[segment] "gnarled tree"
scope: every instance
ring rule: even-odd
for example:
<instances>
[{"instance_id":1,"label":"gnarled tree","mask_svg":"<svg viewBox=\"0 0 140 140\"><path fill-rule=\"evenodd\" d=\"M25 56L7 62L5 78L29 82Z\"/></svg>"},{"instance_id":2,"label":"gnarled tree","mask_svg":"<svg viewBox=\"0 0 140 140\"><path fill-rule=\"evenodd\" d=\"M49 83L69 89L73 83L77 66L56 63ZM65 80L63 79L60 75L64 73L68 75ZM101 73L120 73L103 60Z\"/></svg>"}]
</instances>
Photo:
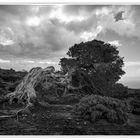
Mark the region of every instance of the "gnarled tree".
<instances>
[{"instance_id":1,"label":"gnarled tree","mask_svg":"<svg viewBox=\"0 0 140 140\"><path fill-rule=\"evenodd\" d=\"M109 87L115 84L125 72L122 70L123 62L123 58L119 56L119 51L118 51L116 46L110 44L105 42L96 40L92 40L84 43L76 44L74 46L70 47L68 53L67 51L67 55L70 57L68 58L62 58L60 61L61 68L66 74L71 69L75 69L75 79L82 78L83 79L79 79L78 83L84 85L88 86L87 90L88 89L92 89L88 92L95 93L104 94L108 91Z\"/></svg>"},{"instance_id":2,"label":"gnarled tree","mask_svg":"<svg viewBox=\"0 0 140 140\"><path fill-rule=\"evenodd\" d=\"M44 79L46 79L49 77L47 76L53 75L55 69L53 68L55 67L48 67L45 69L39 68L41 67L38 67L31 69L28 74L24 77L21 83L16 87L15 91L6 95L6 98L8 98L10 102L11 105L13 101L16 100L18 104L19 103L26 104L28 106L30 106L33 102L37 100L37 95L35 89L35 88L40 81ZM49 88L53 85L49 84L51 85L46 86L46 88Z\"/></svg>"},{"instance_id":3,"label":"gnarled tree","mask_svg":"<svg viewBox=\"0 0 140 140\"><path fill-rule=\"evenodd\" d=\"M61 93L62 91L61 95L65 95L65 92L66 94L68 88L72 88L74 87L70 86L71 75L69 72L69 75L57 74L57 72L55 72L55 70L53 66L51 66L44 69L37 67L30 70L28 74L24 77L21 83L16 87L15 91L6 95L6 100L7 98L10 102L11 105L14 102L20 103L25 105L27 107L31 106L31 105L36 102L40 103L45 101L44 100L45 95L49 94L49 91L52 91L51 94L56 94L56 96L60 96L58 95L58 91L60 87L62 88ZM45 94L44 92L45 90Z\"/></svg>"}]
</instances>

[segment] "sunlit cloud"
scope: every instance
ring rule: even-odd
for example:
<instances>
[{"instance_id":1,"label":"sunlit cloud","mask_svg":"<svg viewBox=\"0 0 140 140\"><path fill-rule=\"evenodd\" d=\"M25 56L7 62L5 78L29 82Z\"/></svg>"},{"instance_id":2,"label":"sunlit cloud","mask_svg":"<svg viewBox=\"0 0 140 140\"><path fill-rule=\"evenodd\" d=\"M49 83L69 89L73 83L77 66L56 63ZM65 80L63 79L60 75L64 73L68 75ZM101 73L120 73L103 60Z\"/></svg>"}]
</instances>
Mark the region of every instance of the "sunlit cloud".
<instances>
[{"instance_id":1,"label":"sunlit cloud","mask_svg":"<svg viewBox=\"0 0 140 140\"><path fill-rule=\"evenodd\" d=\"M111 10L111 8L104 7L100 9L96 9L95 12L96 16L101 16L110 14Z\"/></svg>"},{"instance_id":2,"label":"sunlit cloud","mask_svg":"<svg viewBox=\"0 0 140 140\"><path fill-rule=\"evenodd\" d=\"M41 21L40 22L40 18L36 16L34 17L30 17L26 20L26 24L29 26L39 26Z\"/></svg>"},{"instance_id":3,"label":"sunlit cloud","mask_svg":"<svg viewBox=\"0 0 140 140\"><path fill-rule=\"evenodd\" d=\"M115 41L108 41L108 43L117 47L121 46L123 44L120 44L118 40L113 40Z\"/></svg>"},{"instance_id":4,"label":"sunlit cloud","mask_svg":"<svg viewBox=\"0 0 140 140\"><path fill-rule=\"evenodd\" d=\"M70 23L68 22L75 21L80 21L85 20L85 17L83 16L77 16L79 15L75 16L71 15L68 16L62 11L63 5L57 5L54 10L50 13L49 18L52 19L56 18L57 19L61 22Z\"/></svg>"},{"instance_id":5,"label":"sunlit cloud","mask_svg":"<svg viewBox=\"0 0 140 140\"><path fill-rule=\"evenodd\" d=\"M29 60L23 60L23 63L35 63L35 61Z\"/></svg>"},{"instance_id":6,"label":"sunlit cloud","mask_svg":"<svg viewBox=\"0 0 140 140\"><path fill-rule=\"evenodd\" d=\"M125 62L125 66L140 66L140 61L131 61L129 62Z\"/></svg>"},{"instance_id":7,"label":"sunlit cloud","mask_svg":"<svg viewBox=\"0 0 140 140\"><path fill-rule=\"evenodd\" d=\"M43 64L58 64L56 62L48 61L40 61L36 63Z\"/></svg>"},{"instance_id":8,"label":"sunlit cloud","mask_svg":"<svg viewBox=\"0 0 140 140\"><path fill-rule=\"evenodd\" d=\"M14 39L14 34L11 28L9 27L4 27L0 29L0 44L4 46L11 45L12 45L16 42L12 39Z\"/></svg>"},{"instance_id":9,"label":"sunlit cloud","mask_svg":"<svg viewBox=\"0 0 140 140\"><path fill-rule=\"evenodd\" d=\"M14 43L14 41L12 40L8 40L8 39L4 37L0 37L0 44L4 46L11 45L15 44Z\"/></svg>"},{"instance_id":10,"label":"sunlit cloud","mask_svg":"<svg viewBox=\"0 0 140 140\"><path fill-rule=\"evenodd\" d=\"M10 60L6 60L0 59L0 63L10 63Z\"/></svg>"},{"instance_id":11,"label":"sunlit cloud","mask_svg":"<svg viewBox=\"0 0 140 140\"><path fill-rule=\"evenodd\" d=\"M98 25L96 29L93 29L93 32L83 32L80 37L80 38L86 40L84 41L88 41L96 38L101 31L102 31L103 27L99 25L99 27Z\"/></svg>"}]
</instances>

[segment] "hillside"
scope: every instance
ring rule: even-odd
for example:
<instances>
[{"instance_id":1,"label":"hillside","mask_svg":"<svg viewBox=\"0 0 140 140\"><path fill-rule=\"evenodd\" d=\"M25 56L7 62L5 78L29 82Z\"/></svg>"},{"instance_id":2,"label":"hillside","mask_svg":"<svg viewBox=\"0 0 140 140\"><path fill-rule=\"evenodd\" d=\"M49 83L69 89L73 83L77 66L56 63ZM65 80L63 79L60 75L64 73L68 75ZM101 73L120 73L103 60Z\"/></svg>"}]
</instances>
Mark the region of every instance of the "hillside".
<instances>
[{"instance_id":1,"label":"hillside","mask_svg":"<svg viewBox=\"0 0 140 140\"><path fill-rule=\"evenodd\" d=\"M0 134L3 135L5 134L10 135L67 135L112 135L117 134L115 135L126 134L128 135L133 134L139 134L140 130L140 120L139 122L140 117L139 115L140 103L133 100L128 95L128 101L134 102L133 107L135 106L137 110L129 113L127 120L125 123L120 124L106 120L104 117L97 120L93 122L86 118L79 117L75 114L73 109L79 104L83 100L84 95L79 93L79 91L75 90L67 92L66 96L62 96L63 88L59 89L59 85L57 88L59 92L59 96L55 94L49 88L49 93L47 89L46 91L38 88L42 85L38 85L36 88L37 93L42 94L43 98L39 96L41 104L35 103L36 104L28 109L30 110L25 110L15 115L16 111L23 109L23 105L16 104L16 102L10 105L7 103L1 104L0 115ZM13 70L5 70L1 69L0 73L1 77L1 89L2 91L1 98L7 93L15 90L16 85L18 85L23 78L28 73L24 72L17 72ZM62 74L58 72L57 71L54 77L57 77L57 82L60 77L62 78ZM114 98L109 98L110 102L111 100L122 101ZM134 100L138 93L134 92L133 95ZM93 99L96 99L97 97L93 95ZM100 96L98 100L102 103ZM103 100L108 100L103 97ZM11 77L8 80L7 77Z\"/></svg>"}]
</instances>

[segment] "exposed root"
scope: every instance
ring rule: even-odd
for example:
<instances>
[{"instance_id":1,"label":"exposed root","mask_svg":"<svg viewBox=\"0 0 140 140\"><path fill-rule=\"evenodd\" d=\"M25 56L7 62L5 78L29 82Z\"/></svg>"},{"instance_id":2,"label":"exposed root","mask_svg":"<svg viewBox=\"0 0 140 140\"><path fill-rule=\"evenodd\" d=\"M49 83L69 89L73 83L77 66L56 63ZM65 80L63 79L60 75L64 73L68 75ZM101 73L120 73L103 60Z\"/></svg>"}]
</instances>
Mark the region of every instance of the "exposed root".
<instances>
[{"instance_id":1,"label":"exposed root","mask_svg":"<svg viewBox=\"0 0 140 140\"><path fill-rule=\"evenodd\" d=\"M21 109L16 112L16 116L22 116L24 114L29 115L27 114L31 114L30 108L34 105L31 104L29 105L28 105L24 108Z\"/></svg>"}]
</instances>

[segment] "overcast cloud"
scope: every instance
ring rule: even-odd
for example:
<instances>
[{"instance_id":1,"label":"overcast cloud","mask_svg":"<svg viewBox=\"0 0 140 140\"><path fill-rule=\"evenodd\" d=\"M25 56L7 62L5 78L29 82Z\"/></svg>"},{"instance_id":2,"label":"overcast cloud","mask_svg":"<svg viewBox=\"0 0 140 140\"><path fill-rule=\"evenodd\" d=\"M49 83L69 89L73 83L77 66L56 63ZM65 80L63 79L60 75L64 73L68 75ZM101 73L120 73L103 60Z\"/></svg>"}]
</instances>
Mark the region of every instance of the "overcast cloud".
<instances>
[{"instance_id":1,"label":"overcast cloud","mask_svg":"<svg viewBox=\"0 0 140 140\"><path fill-rule=\"evenodd\" d=\"M126 5L127 6L120 5L114 6L116 5L19 5L21 6L15 5L1 5L0 8L0 64L2 68L14 68L17 70L26 69L28 70L34 66L38 66L45 67L49 65L54 65L57 69L59 68L58 63L60 58L65 56L68 48L76 43L84 42L90 40L95 39L100 39L107 42L117 45L120 52L120 55L125 57L126 64L124 68L126 70L126 74L122 80L130 79L130 77L140 77L140 59L139 54L140 50L139 46L140 40L140 17L139 19L140 11L140 6L136 6ZM135 71L137 73L132 73Z\"/></svg>"}]
</instances>

